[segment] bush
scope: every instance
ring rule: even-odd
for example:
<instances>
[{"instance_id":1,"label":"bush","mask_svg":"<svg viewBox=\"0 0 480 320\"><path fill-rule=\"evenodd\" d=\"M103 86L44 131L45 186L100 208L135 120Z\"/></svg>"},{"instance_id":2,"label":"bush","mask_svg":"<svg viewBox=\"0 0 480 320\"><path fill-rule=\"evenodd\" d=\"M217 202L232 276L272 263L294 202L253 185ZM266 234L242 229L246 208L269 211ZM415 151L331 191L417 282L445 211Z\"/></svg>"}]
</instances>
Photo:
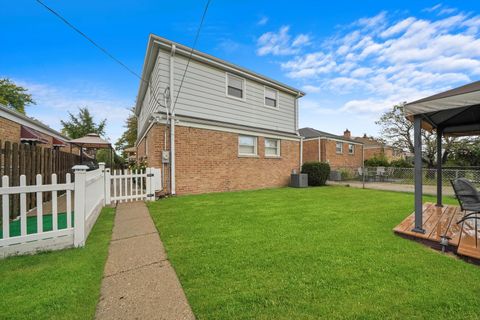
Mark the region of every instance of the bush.
<instances>
[{"instance_id":1,"label":"bush","mask_svg":"<svg viewBox=\"0 0 480 320\"><path fill-rule=\"evenodd\" d=\"M330 167L328 163L318 162L305 162L302 167L302 173L308 174L308 186L321 186L325 185L330 173Z\"/></svg>"},{"instance_id":2,"label":"bush","mask_svg":"<svg viewBox=\"0 0 480 320\"><path fill-rule=\"evenodd\" d=\"M390 162L390 166L392 167L405 168L412 168L413 166L413 164L409 161L405 159L399 159L397 160L393 160Z\"/></svg>"},{"instance_id":3,"label":"bush","mask_svg":"<svg viewBox=\"0 0 480 320\"><path fill-rule=\"evenodd\" d=\"M389 164L388 160L384 154L379 154L381 155L373 155L375 156L371 158L364 161L364 165L367 167L385 167L389 166Z\"/></svg>"}]
</instances>

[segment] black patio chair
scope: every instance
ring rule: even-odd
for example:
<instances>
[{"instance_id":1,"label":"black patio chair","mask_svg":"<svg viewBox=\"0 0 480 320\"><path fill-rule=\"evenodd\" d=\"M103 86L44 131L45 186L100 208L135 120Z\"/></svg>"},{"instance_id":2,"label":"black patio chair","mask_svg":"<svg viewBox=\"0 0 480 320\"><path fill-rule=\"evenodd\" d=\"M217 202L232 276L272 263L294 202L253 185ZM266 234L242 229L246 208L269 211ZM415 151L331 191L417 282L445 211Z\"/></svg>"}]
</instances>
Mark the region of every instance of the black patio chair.
<instances>
[{"instance_id":1,"label":"black patio chair","mask_svg":"<svg viewBox=\"0 0 480 320\"><path fill-rule=\"evenodd\" d=\"M465 212L465 214L463 218L456 223L458 224L468 219L480 219L480 216L476 215L480 213L480 194L474 185L468 180L464 178L459 178L450 181L454 190L457 199L460 205L461 210ZM467 211L471 211L472 212L467 214Z\"/></svg>"}]
</instances>

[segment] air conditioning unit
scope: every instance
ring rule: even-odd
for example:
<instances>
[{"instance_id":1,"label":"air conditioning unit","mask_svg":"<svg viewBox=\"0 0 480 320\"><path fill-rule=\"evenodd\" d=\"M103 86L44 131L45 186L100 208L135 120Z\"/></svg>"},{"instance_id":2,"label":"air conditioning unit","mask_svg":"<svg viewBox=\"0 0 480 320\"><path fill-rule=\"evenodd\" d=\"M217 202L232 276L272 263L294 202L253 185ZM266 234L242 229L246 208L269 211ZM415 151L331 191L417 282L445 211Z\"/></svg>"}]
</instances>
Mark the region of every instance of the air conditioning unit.
<instances>
[{"instance_id":1,"label":"air conditioning unit","mask_svg":"<svg viewBox=\"0 0 480 320\"><path fill-rule=\"evenodd\" d=\"M299 188L308 187L308 174L302 173L298 174L296 173L292 173L291 176L291 181L290 186L292 187Z\"/></svg>"}]
</instances>

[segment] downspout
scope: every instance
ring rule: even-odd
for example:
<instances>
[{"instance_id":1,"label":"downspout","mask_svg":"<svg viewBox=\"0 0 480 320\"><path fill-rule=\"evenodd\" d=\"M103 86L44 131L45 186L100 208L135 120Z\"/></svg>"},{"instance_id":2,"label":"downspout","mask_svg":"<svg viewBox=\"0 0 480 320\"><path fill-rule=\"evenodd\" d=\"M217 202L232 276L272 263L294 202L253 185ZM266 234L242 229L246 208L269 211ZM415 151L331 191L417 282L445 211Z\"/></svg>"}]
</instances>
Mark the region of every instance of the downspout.
<instances>
[{"instance_id":1,"label":"downspout","mask_svg":"<svg viewBox=\"0 0 480 320\"><path fill-rule=\"evenodd\" d=\"M299 154L300 166L299 170L300 172L302 171L303 159L303 142L304 138L302 137L300 137L300 156Z\"/></svg>"},{"instance_id":2,"label":"downspout","mask_svg":"<svg viewBox=\"0 0 480 320\"><path fill-rule=\"evenodd\" d=\"M300 96L300 95L298 92L297 95L295 99L295 104L294 108L295 116L295 131L298 136L299 134L299 125L298 106L298 100ZM300 145L299 164L299 170L301 173L303 162L303 140L304 138L300 136Z\"/></svg>"},{"instance_id":3,"label":"downspout","mask_svg":"<svg viewBox=\"0 0 480 320\"><path fill-rule=\"evenodd\" d=\"M170 183L171 185L170 190L172 195L176 195L175 180L175 118L174 101L173 97L175 96L174 83L174 59L176 47L173 43L171 47L170 64L170 116L170 170L171 168L170 177Z\"/></svg>"}]
</instances>

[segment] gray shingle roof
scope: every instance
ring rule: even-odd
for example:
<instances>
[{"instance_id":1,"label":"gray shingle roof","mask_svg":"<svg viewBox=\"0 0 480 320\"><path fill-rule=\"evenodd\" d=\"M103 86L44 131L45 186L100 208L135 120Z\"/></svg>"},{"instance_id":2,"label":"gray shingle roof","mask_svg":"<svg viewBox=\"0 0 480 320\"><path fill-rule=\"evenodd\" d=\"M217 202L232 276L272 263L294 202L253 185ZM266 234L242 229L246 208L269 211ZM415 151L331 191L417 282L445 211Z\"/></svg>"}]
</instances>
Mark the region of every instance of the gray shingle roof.
<instances>
[{"instance_id":1,"label":"gray shingle roof","mask_svg":"<svg viewBox=\"0 0 480 320\"><path fill-rule=\"evenodd\" d=\"M307 127L299 129L299 134L305 138L305 139L316 138L327 138L345 141L363 144L363 142L341 136L322 131Z\"/></svg>"}]
</instances>

